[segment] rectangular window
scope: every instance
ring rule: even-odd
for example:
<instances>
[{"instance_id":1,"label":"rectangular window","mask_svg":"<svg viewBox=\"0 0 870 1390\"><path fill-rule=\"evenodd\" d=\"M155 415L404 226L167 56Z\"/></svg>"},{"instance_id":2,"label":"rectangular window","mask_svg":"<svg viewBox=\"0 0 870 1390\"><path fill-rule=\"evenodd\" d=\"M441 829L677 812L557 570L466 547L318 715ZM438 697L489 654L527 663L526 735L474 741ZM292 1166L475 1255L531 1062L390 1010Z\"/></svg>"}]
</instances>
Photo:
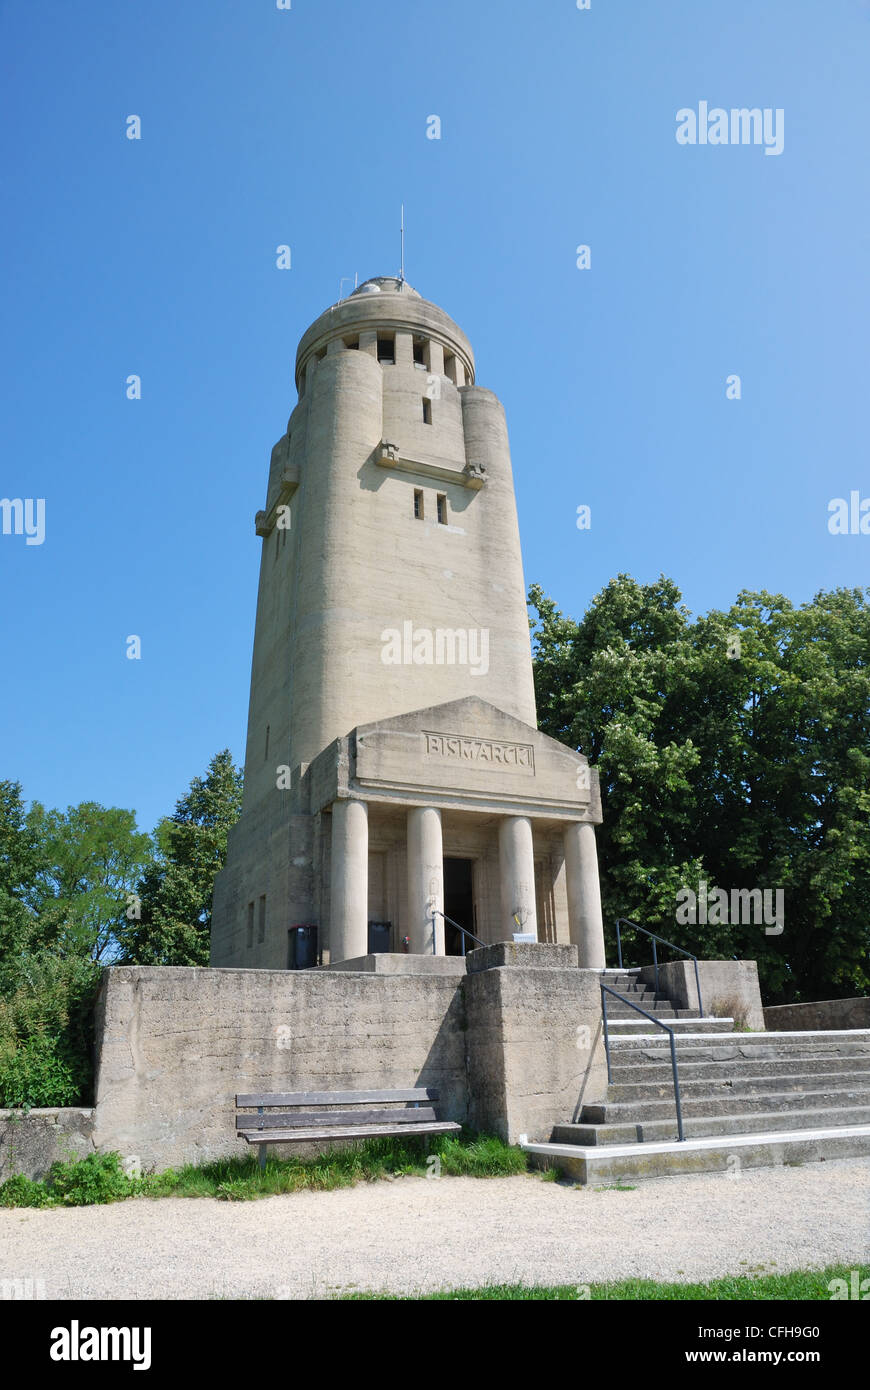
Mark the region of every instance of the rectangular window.
<instances>
[{"instance_id":1,"label":"rectangular window","mask_svg":"<svg viewBox=\"0 0 870 1390\"><path fill-rule=\"evenodd\" d=\"M359 337L357 334L356 336L346 337L343 340L345 348L350 349L359 349Z\"/></svg>"},{"instance_id":2,"label":"rectangular window","mask_svg":"<svg viewBox=\"0 0 870 1390\"><path fill-rule=\"evenodd\" d=\"M444 372L448 379L455 384L456 380L456 360L453 354L445 354L444 363Z\"/></svg>"},{"instance_id":3,"label":"rectangular window","mask_svg":"<svg viewBox=\"0 0 870 1390\"><path fill-rule=\"evenodd\" d=\"M432 404L430 400L424 398L423 403L423 418L424 424L431 425L432 423Z\"/></svg>"},{"instance_id":4,"label":"rectangular window","mask_svg":"<svg viewBox=\"0 0 870 1390\"><path fill-rule=\"evenodd\" d=\"M422 337L414 340L413 345L413 360L415 365L425 367L425 341Z\"/></svg>"},{"instance_id":5,"label":"rectangular window","mask_svg":"<svg viewBox=\"0 0 870 1390\"><path fill-rule=\"evenodd\" d=\"M248 948L253 947L254 917L254 904L252 900L248 905L247 912L247 944Z\"/></svg>"},{"instance_id":6,"label":"rectangular window","mask_svg":"<svg viewBox=\"0 0 870 1390\"><path fill-rule=\"evenodd\" d=\"M258 908L258 943L263 943L265 939L266 901L265 895L261 895L259 899Z\"/></svg>"},{"instance_id":7,"label":"rectangular window","mask_svg":"<svg viewBox=\"0 0 870 1390\"><path fill-rule=\"evenodd\" d=\"M393 364L395 351L394 342L394 335L386 335L378 334L377 343L377 360L382 363Z\"/></svg>"},{"instance_id":8,"label":"rectangular window","mask_svg":"<svg viewBox=\"0 0 870 1390\"><path fill-rule=\"evenodd\" d=\"M420 489L414 489L414 515L416 519L424 519L424 510L423 491Z\"/></svg>"},{"instance_id":9,"label":"rectangular window","mask_svg":"<svg viewBox=\"0 0 870 1390\"><path fill-rule=\"evenodd\" d=\"M437 497L437 519L439 524L447 525L447 500L446 495L440 494Z\"/></svg>"}]
</instances>

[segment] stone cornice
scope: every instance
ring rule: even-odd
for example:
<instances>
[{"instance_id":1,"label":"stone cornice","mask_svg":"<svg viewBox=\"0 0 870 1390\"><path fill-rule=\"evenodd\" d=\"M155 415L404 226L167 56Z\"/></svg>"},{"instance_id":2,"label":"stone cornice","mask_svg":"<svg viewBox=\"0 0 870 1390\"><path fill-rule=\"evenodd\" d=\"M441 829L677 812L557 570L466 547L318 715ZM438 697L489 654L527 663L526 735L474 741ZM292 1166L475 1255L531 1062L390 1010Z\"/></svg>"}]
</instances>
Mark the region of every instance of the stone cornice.
<instances>
[{"instance_id":1,"label":"stone cornice","mask_svg":"<svg viewBox=\"0 0 870 1390\"><path fill-rule=\"evenodd\" d=\"M410 457L401 453L399 446L385 440L380 443L376 451L374 461L380 467L395 471L411 473L438 481L454 483L472 490L480 490L487 481L485 468L468 462L462 469Z\"/></svg>"}]
</instances>

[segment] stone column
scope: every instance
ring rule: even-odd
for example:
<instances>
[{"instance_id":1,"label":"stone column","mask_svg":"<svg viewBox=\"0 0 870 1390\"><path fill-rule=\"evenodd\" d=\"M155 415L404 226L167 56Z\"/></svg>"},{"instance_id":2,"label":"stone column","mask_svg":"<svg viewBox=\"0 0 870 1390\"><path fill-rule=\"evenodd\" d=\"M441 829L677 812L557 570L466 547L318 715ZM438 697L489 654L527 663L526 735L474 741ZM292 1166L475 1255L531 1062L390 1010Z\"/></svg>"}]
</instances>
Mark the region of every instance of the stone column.
<instances>
[{"instance_id":1,"label":"stone column","mask_svg":"<svg viewBox=\"0 0 870 1390\"><path fill-rule=\"evenodd\" d=\"M579 947L579 964L580 968L603 969L606 964L597 854L594 825L590 822L572 822L564 829L564 840L570 940Z\"/></svg>"},{"instance_id":2,"label":"stone column","mask_svg":"<svg viewBox=\"0 0 870 1390\"><path fill-rule=\"evenodd\" d=\"M332 809L330 934L329 943L331 963L365 956L368 952L368 823L366 802L357 800L339 800L334 803Z\"/></svg>"},{"instance_id":3,"label":"stone column","mask_svg":"<svg viewBox=\"0 0 870 1390\"><path fill-rule=\"evenodd\" d=\"M444 918L436 914L433 942L432 908L442 914L444 907L442 836L441 813L436 807L411 807L407 813L408 913L409 922L410 954L445 954Z\"/></svg>"},{"instance_id":4,"label":"stone column","mask_svg":"<svg viewBox=\"0 0 870 1390\"><path fill-rule=\"evenodd\" d=\"M501 882L501 928L505 934L502 939L509 939L514 932L520 931L533 934L537 940L537 925L533 841L531 823L527 817L506 817L499 822L499 870ZM514 918L515 913L519 918L519 926Z\"/></svg>"}]
</instances>

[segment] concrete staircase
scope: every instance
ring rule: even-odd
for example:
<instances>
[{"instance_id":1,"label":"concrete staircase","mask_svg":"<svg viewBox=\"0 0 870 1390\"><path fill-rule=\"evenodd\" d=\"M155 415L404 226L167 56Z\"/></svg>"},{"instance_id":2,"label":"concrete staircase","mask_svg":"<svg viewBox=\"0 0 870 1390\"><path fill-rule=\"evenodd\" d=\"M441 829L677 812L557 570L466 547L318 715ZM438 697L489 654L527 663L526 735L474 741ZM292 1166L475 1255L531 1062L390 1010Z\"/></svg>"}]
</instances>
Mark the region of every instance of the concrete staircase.
<instances>
[{"instance_id":1,"label":"concrete staircase","mask_svg":"<svg viewBox=\"0 0 870 1390\"><path fill-rule=\"evenodd\" d=\"M581 1183L707 1171L738 1174L740 1169L870 1154L870 1029L837 1032L767 1033L734 1032L733 1019L700 1017L697 1010L675 1010L640 981L638 971L604 971L603 981L675 1029L685 1141L679 1143L668 1035L621 1002L607 997L613 1079L604 1102L584 1105L577 1117L555 1126L549 1143L524 1144L536 1167L556 1166Z\"/></svg>"}]
</instances>

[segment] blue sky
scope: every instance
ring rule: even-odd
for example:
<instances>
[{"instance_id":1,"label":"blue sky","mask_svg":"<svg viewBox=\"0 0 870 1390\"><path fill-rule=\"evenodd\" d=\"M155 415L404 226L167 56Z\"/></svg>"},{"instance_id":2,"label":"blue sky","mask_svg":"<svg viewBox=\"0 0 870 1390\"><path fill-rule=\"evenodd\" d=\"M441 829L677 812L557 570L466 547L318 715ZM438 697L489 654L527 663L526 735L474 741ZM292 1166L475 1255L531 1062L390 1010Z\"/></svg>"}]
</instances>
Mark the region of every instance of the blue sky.
<instances>
[{"instance_id":1,"label":"blue sky","mask_svg":"<svg viewBox=\"0 0 870 1390\"><path fill-rule=\"evenodd\" d=\"M870 536L830 536L827 503L856 489L870 497L867 439L870 216L867 173L870 7L865 0L731 0L727 7L686 0L594 0L585 12L572 0L297 0L284 12L272 0L0 1L0 137L6 211L0 233L6 307L1 369L3 449L0 496L46 498L45 543L0 535L2 776L21 780L25 795L59 807L88 799L133 808L149 830L222 746L243 757L259 551L252 518L263 502L269 454L295 403L292 372L296 343L307 325L338 296L340 277L397 273L399 202L406 202L408 280L457 319L476 349L478 379L506 404L527 575L575 616L616 572L675 578L693 612L729 605L741 588L767 588L803 602L821 588L870 584ZM675 112L712 106L784 109L784 152L768 157L761 146L679 146ZM142 660L126 660L126 636L141 635ZM276 246L292 246L292 270L276 269ZM125 379L142 376L142 400L126 400ZM141 116L142 140L125 138L127 115ZM742 377L742 400L725 399L730 373ZM592 507L592 529L577 531L577 505ZM591 269L577 270L575 247L591 246ZM441 141L425 138L430 114L442 118Z\"/></svg>"}]
</instances>

